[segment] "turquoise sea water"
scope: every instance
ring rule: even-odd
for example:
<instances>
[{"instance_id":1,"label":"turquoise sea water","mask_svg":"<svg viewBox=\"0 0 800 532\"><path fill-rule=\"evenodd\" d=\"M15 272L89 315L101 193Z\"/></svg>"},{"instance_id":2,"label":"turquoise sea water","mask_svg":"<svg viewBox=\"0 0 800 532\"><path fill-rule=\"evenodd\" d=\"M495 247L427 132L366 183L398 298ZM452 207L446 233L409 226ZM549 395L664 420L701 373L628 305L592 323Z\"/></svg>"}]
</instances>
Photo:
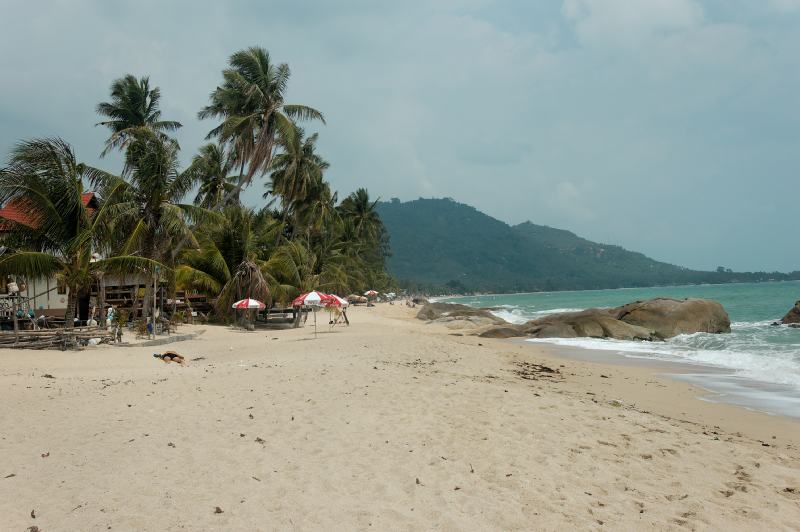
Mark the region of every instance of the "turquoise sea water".
<instances>
[{"instance_id":1,"label":"turquoise sea water","mask_svg":"<svg viewBox=\"0 0 800 532\"><path fill-rule=\"evenodd\" d=\"M800 393L800 329L771 326L771 323L781 318L800 297L800 281L787 282L689 286L499 295L473 296L447 300L482 307L500 307L494 312L508 321L519 323L551 313L578 310L595 307L613 307L637 300L659 297L690 298L707 298L719 301L728 312L732 323L732 332L728 334L711 334L701 333L679 336L662 343L636 342L596 339L554 339L547 342L565 345L612 351L628 356L653 358L674 362L721 368L729 371L731 376L773 385L795 397Z\"/></svg>"}]
</instances>

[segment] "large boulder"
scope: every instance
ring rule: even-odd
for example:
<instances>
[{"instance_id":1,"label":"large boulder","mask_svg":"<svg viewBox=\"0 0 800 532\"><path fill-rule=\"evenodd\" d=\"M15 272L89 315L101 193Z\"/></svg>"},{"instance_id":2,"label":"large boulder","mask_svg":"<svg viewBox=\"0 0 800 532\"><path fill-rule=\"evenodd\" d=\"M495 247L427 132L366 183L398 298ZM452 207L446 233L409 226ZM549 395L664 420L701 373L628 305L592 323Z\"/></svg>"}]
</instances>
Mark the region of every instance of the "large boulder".
<instances>
[{"instance_id":1,"label":"large boulder","mask_svg":"<svg viewBox=\"0 0 800 532\"><path fill-rule=\"evenodd\" d=\"M642 327L625 323L615 318L605 309L589 309L581 312L564 313L547 316L527 323L525 329L529 336L540 338L551 338L555 337L566 338L584 337L603 338L612 338L626 340L652 340L656 339L651 331Z\"/></svg>"},{"instance_id":2,"label":"large boulder","mask_svg":"<svg viewBox=\"0 0 800 532\"><path fill-rule=\"evenodd\" d=\"M649 329L659 337L666 339L682 334L690 334L699 332L712 333L725 333L730 332L730 320L727 313L720 303L712 300L700 299L685 299L658 298L644 301L638 301L613 309L611 313L620 321Z\"/></svg>"},{"instance_id":3,"label":"large boulder","mask_svg":"<svg viewBox=\"0 0 800 532\"><path fill-rule=\"evenodd\" d=\"M536 338L570 338L583 337L654 341L669 338L676 335L700 332L717 333L730 331L730 321L723 307L715 301L695 299L680 300L659 298L645 301L639 301L611 309L590 309L578 312L562 313L550 315L519 325L502 324L484 330L479 336L491 338L506 338L518 336L524 336Z\"/></svg>"},{"instance_id":4,"label":"large boulder","mask_svg":"<svg viewBox=\"0 0 800 532\"><path fill-rule=\"evenodd\" d=\"M459 304L437 303L429 303L422 308L417 314L417 318L433 322L449 324L448 328L455 328L474 327L506 324L505 320L494 315L489 310L471 307L466 305ZM455 321L463 322L456 325L451 323Z\"/></svg>"},{"instance_id":5,"label":"large boulder","mask_svg":"<svg viewBox=\"0 0 800 532\"><path fill-rule=\"evenodd\" d=\"M519 326L510 324L499 325L488 328L479 334L480 337L487 338L504 339L516 337L524 337L528 335Z\"/></svg>"},{"instance_id":6,"label":"large boulder","mask_svg":"<svg viewBox=\"0 0 800 532\"><path fill-rule=\"evenodd\" d=\"M800 323L800 301L797 301L795 304L780 321L780 323L785 324L796 324Z\"/></svg>"}]
</instances>

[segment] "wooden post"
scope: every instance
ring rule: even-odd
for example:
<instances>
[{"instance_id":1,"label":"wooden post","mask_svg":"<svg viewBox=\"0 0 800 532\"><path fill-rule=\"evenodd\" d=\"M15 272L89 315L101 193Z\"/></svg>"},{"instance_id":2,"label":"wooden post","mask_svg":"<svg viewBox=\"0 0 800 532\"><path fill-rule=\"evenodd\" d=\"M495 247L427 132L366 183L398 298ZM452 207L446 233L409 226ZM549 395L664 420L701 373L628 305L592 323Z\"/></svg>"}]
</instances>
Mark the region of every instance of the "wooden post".
<instances>
[{"instance_id":1,"label":"wooden post","mask_svg":"<svg viewBox=\"0 0 800 532\"><path fill-rule=\"evenodd\" d=\"M19 343L19 326L17 312L18 307L17 300L17 296L12 296L12 312L14 329L15 337L15 344Z\"/></svg>"},{"instance_id":2,"label":"wooden post","mask_svg":"<svg viewBox=\"0 0 800 532\"><path fill-rule=\"evenodd\" d=\"M105 298L105 287L103 274L99 272L98 277L99 286L98 289L98 297L100 309L99 318L101 331L106 329L106 321Z\"/></svg>"},{"instance_id":3,"label":"wooden post","mask_svg":"<svg viewBox=\"0 0 800 532\"><path fill-rule=\"evenodd\" d=\"M151 321L153 338L157 337L156 336L156 318L157 296L157 274L153 280L153 299L152 306Z\"/></svg>"}]
</instances>

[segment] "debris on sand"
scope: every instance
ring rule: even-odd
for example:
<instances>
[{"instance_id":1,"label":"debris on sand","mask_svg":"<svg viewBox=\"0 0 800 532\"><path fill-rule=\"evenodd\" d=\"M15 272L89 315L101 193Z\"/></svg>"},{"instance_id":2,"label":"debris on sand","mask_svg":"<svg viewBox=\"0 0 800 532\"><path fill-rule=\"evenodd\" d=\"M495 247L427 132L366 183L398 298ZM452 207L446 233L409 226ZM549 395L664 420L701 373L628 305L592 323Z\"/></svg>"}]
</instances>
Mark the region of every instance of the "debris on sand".
<instances>
[{"instance_id":1,"label":"debris on sand","mask_svg":"<svg viewBox=\"0 0 800 532\"><path fill-rule=\"evenodd\" d=\"M216 506L214 512L216 514L220 514L225 512L218 506Z\"/></svg>"},{"instance_id":2,"label":"debris on sand","mask_svg":"<svg viewBox=\"0 0 800 532\"><path fill-rule=\"evenodd\" d=\"M55 378L52 374L46 373L41 377L51 379L55 379Z\"/></svg>"},{"instance_id":3,"label":"debris on sand","mask_svg":"<svg viewBox=\"0 0 800 532\"><path fill-rule=\"evenodd\" d=\"M45 452L47 453L42 453L41 456L42 458L46 458L50 456L50 452Z\"/></svg>"},{"instance_id":4,"label":"debris on sand","mask_svg":"<svg viewBox=\"0 0 800 532\"><path fill-rule=\"evenodd\" d=\"M527 380L538 380L542 377L549 377L560 376L560 371L541 364L525 362L516 362L515 365L521 369L511 371L520 377Z\"/></svg>"}]
</instances>

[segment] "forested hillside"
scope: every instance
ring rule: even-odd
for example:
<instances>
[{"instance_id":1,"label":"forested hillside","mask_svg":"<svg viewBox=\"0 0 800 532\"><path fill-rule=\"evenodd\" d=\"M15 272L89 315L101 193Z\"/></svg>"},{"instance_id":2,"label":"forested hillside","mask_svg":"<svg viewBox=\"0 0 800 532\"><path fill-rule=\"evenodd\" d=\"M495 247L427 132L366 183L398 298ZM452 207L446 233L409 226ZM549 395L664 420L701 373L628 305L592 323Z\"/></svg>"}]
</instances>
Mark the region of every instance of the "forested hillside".
<instances>
[{"instance_id":1,"label":"forested hillside","mask_svg":"<svg viewBox=\"0 0 800 532\"><path fill-rule=\"evenodd\" d=\"M461 292L474 291L508 292L523 291L591 289L716 282L753 281L788 278L792 276L776 273L736 273L728 271L701 272L657 261L614 245L596 243L582 238L568 231L526 222L516 226L510 226L471 207L448 199L421 199L408 202L392 201L378 204L378 211L390 236L391 257L388 262L389 271L409 287L432 291L445 290Z\"/></svg>"}]
</instances>

